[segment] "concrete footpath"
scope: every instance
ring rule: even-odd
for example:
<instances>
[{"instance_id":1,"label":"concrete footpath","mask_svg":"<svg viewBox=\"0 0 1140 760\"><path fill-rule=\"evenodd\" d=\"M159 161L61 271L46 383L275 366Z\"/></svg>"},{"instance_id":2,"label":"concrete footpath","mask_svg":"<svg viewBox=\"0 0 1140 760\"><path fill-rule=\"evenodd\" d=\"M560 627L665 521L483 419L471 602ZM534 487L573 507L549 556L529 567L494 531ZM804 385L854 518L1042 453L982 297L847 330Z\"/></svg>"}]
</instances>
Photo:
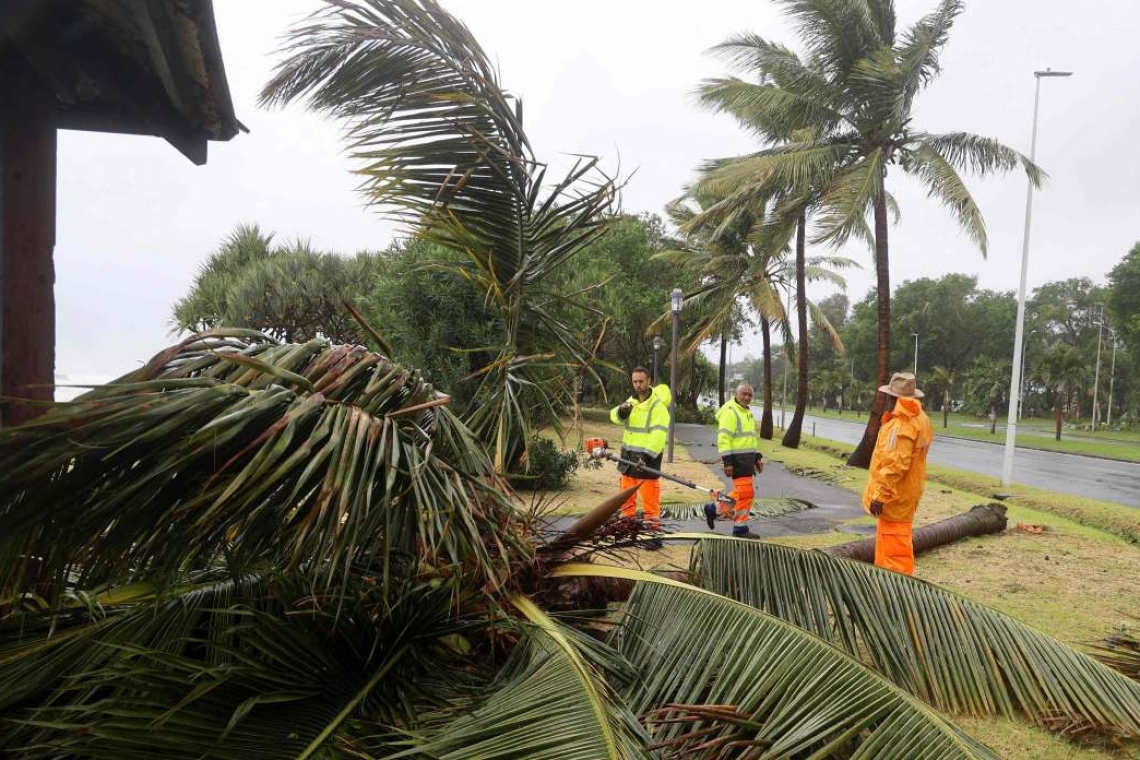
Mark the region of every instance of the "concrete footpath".
<instances>
[{"instance_id":1,"label":"concrete footpath","mask_svg":"<svg viewBox=\"0 0 1140 760\"><path fill-rule=\"evenodd\" d=\"M763 474L756 481L757 498L795 497L816 504L815 508L779 517L754 519L750 521L750 529L760 537L776 537L824 533L838 528L856 535L869 535L874 533L874 525L840 526L841 522L864 515L858 495L852 492L809 477L800 476L788 471L780 462L766 458ZM731 489L731 482L723 473L716 447L716 431L712 427L693 424L676 424L676 441L685 446L694 460L705 462L710 472L725 485L726 491ZM705 521L683 521L667 525L670 531L709 532ZM718 520L715 532L731 533L731 520Z\"/></svg>"}]
</instances>

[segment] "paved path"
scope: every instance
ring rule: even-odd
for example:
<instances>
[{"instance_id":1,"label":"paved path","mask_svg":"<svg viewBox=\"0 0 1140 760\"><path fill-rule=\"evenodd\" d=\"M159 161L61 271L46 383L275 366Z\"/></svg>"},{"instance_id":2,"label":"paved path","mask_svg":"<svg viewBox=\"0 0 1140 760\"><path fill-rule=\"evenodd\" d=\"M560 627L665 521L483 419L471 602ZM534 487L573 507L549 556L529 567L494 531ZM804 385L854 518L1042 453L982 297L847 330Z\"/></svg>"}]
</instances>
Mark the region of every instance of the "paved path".
<instances>
[{"instance_id":1,"label":"paved path","mask_svg":"<svg viewBox=\"0 0 1140 760\"><path fill-rule=\"evenodd\" d=\"M838 528L856 535L874 534L874 525L840 526L842 522L863 515L858 496L852 492L809 478L790 473L778 462L765 460L765 470L757 481L756 495L761 498L794 497L807 500L816 504L815 508L779 517L750 520L750 529L760 537L777 537L829 532ZM715 441L715 430L710 427L690 424L677 424L676 441L685 446L694 460L716 462L708 468L730 491L731 483L721 472ZM709 532L704 519L669 522L665 527L669 532ZM732 525L730 520L718 520L714 532L730 534ZM553 522L555 528L562 529L570 525L575 518L562 517ZM694 491L694 503L700 501L700 495ZM663 468L667 473L670 467L666 464Z\"/></svg>"},{"instance_id":2,"label":"paved path","mask_svg":"<svg viewBox=\"0 0 1140 760\"><path fill-rule=\"evenodd\" d=\"M1140 464L1072 454L1018 448L1015 453L1014 482L1044 489L1117 503L1140 509ZM1002 472L1003 444L939 436L936 428L936 438L928 460L939 465L970 471L1000 479ZM861 439L866 420L843 421L806 415L803 433L812 433L814 424L815 435L853 445Z\"/></svg>"}]
</instances>

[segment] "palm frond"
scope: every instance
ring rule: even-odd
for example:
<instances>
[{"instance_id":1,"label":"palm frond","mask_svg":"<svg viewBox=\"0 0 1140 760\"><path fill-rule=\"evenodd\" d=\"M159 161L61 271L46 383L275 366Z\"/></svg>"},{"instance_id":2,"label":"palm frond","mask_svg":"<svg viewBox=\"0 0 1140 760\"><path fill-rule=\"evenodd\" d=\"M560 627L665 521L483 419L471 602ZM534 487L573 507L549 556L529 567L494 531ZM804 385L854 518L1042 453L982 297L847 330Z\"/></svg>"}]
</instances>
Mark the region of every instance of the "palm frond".
<instances>
[{"instance_id":1,"label":"palm frond","mask_svg":"<svg viewBox=\"0 0 1140 760\"><path fill-rule=\"evenodd\" d=\"M907 168L910 173L916 175L927 188L928 197L936 198L950 209L962 228L978 247L984 258L987 254L988 246L984 219L972 196L954 167L938 153L923 143L907 156Z\"/></svg>"},{"instance_id":2,"label":"palm frond","mask_svg":"<svg viewBox=\"0 0 1140 760\"><path fill-rule=\"evenodd\" d=\"M820 230L812 242L827 242L837 247L841 246L866 226L865 219L876 197L883 189L885 161L881 150L876 149L860 161L842 171L822 189L819 204L820 211L816 219Z\"/></svg>"},{"instance_id":3,"label":"palm frond","mask_svg":"<svg viewBox=\"0 0 1140 760\"><path fill-rule=\"evenodd\" d=\"M1005 615L933 585L863 563L833 558L822 553L757 542L722 541L708 536L698 544L693 569L704 587L776 615L867 661L889 679L943 711L976 715L1024 715L1038 724L1061 729L1080 726L1140 737L1140 686L1094 660Z\"/></svg>"},{"instance_id":4,"label":"palm frond","mask_svg":"<svg viewBox=\"0 0 1140 760\"><path fill-rule=\"evenodd\" d=\"M698 716L688 734L678 722L655 725L654 739L676 757L707 758L731 756L784 757L827 757L834 753L881 758L995 758L994 754L917 699L888 682L855 659L806 632L764 612L696 587L639 571L582 564L557 568L554 576L591 575L625 578L639 582L610 641L642 674L627 690L627 700L639 715L666 706L693 706ZM730 708L738 720L719 719L713 708Z\"/></svg>"},{"instance_id":5,"label":"palm frond","mask_svg":"<svg viewBox=\"0 0 1140 760\"><path fill-rule=\"evenodd\" d=\"M486 702L474 712L445 726L439 733L390 758L409 757L445 758L449 760L509 758L538 760L551 757L587 760L606 758L617 760L649 758L645 733L634 716L578 648L583 645L524 596L514 596L513 603L535 624L514 664Z\"/></svg>"},{"instance_id":6,"label":"palm frond","mask_svg":"<svg viewBox=\"0 0 1140 760\"><path fill-rule=\"evenodd\" d=\"M784 496L785 497L755 499L749 514L750 519L760 519L784 516L790 514L794 514L816 507L813 503L804 499ZM688 504L661 504L661 517L665 520L696 520L705 519L704 502Z\"/></svg>"},{"instance_id":7,"label":"palm frond","mask_svg":"<svg viewBox=\"0 0 1140 760\"><path fill-rule=\"evenodd\" d=\"M1021 153L1006 146L994 139L962 132L939 134L919 134L915 136L915 141L928 147L956 169L968 171L980 175L1014 170L1019 167L1023 169L1034 186L1040 188L1047 176L1045 172Z\"/></svg>"},{"instance_id":8,"label":"palm frond","mask_svg":"<svg viewBox=\"0 0 1140 760\"><path fill-rule=\"evenodd\" d=\"M198 335L161 353L140 370L51 410L29 425L0 430L0 517L6 528L0 539L0 587L6 594L47 585L56 594L69 587L177 577L188 564L224 559L235 573L269 561L286 570L313 567L330 582L361 556L376 557L384 584L414 560L471 567L498 585L503 567L492 557L507 545L526 556L525 543L512 527L513 506L497 490L488 458L470 432L446 407L447 400L417 374L359 346L331 345L320 339L303 344L279 344L247 331L222 330Z\"/></svg>"}]
</instances>

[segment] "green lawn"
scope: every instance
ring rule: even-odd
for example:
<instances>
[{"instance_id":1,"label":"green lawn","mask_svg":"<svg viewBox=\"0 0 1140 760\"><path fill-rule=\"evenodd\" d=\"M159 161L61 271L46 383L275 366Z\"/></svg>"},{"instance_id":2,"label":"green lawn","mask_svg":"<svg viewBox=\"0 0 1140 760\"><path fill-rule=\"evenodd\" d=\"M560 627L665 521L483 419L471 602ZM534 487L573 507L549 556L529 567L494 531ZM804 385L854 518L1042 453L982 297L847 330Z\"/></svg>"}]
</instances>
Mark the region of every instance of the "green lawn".
<instances>
[{"instance_id":1,"label":"green lawn","mask_svg":"<svg viewBox=\"0 0 1140 760\"><path fill-rule=\"evenodd\" d=\"M1085 423L1078 421L1063 428L1061 441L1054 440L1055 429L1053 419L1025 418L1018 424L1017 447L1088 455L1140 463L1140 431L1122 430L1092 432L1084 429ZM1004 443L1005 435L1004 418L999 419L996 433L991 434L988 420L962 414L949 414L948 426L944 428L941 413L931 413L936 434L1000 443ZM808 411L811 416L851 421L865 421L865 413L847 411L839 413L831 409L825 413L818 406ZM773 410L779 423L779 405ZM787 416L793 412L789 406Z\"/></svg>"}]
</instances>

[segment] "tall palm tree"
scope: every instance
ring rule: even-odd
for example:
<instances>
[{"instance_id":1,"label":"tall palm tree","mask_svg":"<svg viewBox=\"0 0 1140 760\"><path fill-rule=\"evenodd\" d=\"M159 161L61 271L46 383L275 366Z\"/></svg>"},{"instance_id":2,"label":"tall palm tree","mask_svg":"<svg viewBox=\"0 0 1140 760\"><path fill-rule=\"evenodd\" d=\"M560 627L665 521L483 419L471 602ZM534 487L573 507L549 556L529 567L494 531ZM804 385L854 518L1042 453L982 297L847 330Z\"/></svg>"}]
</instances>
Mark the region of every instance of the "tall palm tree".
<instances>
[{"instance_id":1,"label":"tall palm tree","mask_svg":"<svg viewBox=\"0 0 1140 760\"><path fill-rule=\"evenodd\" d=\"M603 232L612 219L618 187L598 169L597 159L582 158L564 176L549 183L545 166L535 157L523 126L521 103L501 87L496 68L469 31L432 2L366 0L331 4L330 9L297 28L286 49L289 55L260 94L263 105L283 105L304 99L310 108L345 121L351 156L358 164L366 201L423 239L464 254L466 262L440 261L437 265L476 285L499 320L500 342L484 348L496 358L469 378L480 382L465 419L493 449L495 466L502 472L512 465L531 438L530 419L555 422L572 395L569 368L588 367L592 346L551 314L560 294L547 292L543 283L547 275Z\"/></svg>"},{"instance_id":2,"label":"tall palm tree","mask_svg":"<svg viewBox=\"0 0 1140 760\"><path fill-rule=\"evenodd\" d=\"M932 196L946 205L984 255L987 247L983 217L958 172L968 170L981 175L1022 167L1035 185L1044 175L1026 157L992 139L961 132L934 134L918 130L912 123L914 99L940 72L939 57L963 4L961 0L941 0L935 10L899 35L892 0L779 0L795 23L805 50L804 59L788 48L751 34L731 38L716 49L752 76L749 81L731 78L707 81L702 89L708 99L747 123L774 146L717 167L716 177L722 190L735 192L728 205L754 203L756 196L769 197L779 187L813 192L818 229L812 240L841 246L855 234L873 242L878 296L878 346L876 377L881 386L890 375L890 299L888 215L893 204L885 180L894 166L917 178ZM851 465L867 467L880 421L885 396L878 394L863 438L849 459ZM800 136L808 124L816 131L809 140ZM869 213L874 221L869 231L866 218Z\"/></svg>"},{"instance_id":3,"label":"tall palm tree","mask_svg":"<svg viewBox=\"0 0 1140 760\"><path fill-rule=\"evenodd\" d=\"M740 209L729 218L717 218L713 212L719 199L694 188L668 206L667 212L670 218L687 237L691 247L657 254L661 259L696 272L703 282L701 288L689 295L686 301L702 306L702 317L694 321L687 334L688 350L692 351L715 334L712 330L728 322L740 325L741 300L745 303L760 323L763 346L764 375L760 437L771 440L773 433L771 355L771 328L774 324L783 335L785 346L792 345L789 318L784 309L782 293L802 274L807 281L826 281L843 288L846 280L835 270L857 265L853 261L837 256L811 257L800 268L800 262L791 260L786 242L762 223L762 214ZM840 351L843 342L820 310L804 297L805 308L810 309ZM798 364L806 369L806 358Z\"/></svg>"}]
</instances>

